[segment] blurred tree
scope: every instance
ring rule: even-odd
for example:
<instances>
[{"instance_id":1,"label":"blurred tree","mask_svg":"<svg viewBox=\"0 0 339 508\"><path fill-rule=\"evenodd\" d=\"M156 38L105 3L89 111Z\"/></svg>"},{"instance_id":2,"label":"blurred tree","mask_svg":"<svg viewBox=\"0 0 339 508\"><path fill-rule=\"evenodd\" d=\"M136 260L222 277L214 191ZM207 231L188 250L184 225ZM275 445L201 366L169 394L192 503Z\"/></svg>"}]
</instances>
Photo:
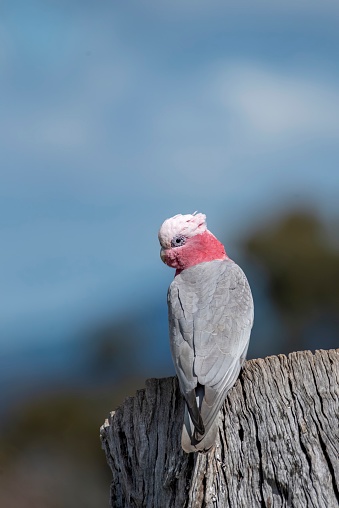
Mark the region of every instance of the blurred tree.
<instances>
[{"instance_id":1,"label":"blurred tree","mask_svg":"<svg viewBox=\"0 0 339 508\"><path fill-rule=\"evenodd\" d=\"M307 211L294 211L276 221L254 232L243 244L246 251L254 262L259 264L266 271L268 278L268 289L271 300L275 306L286 329L287 344L284 352L307 348L329 348L338 346L339 332L339 251L337 245L331 241L325 226L315 214Z\"/></svg>"},{"instance_id":2,"label":"blurred tree","mask_svg":"<svg viewBox=\"0 0 339 508\"><path fill-rule=\"evenodd\" d=\"M137 357L136 352L137 339L140 335L140 332L134 324L132 317L126 317L118 321L97 323L86 334L87 340L82 347L87 348L88 364L88 374L92 374L97 380L107 378L125 378L127 373L131 373L137 370Z\"/></svg>"},{"instance_id":3,"label":"blurred tree","mask_svg":"<svg viewBox=\"0 0 339 508\"><path fill-rule=\"evenodd\" d=\"M131 395L144 384L144 379L128 379L124 384L120 383L115 385L104 383L100 385L75 389L70 386L66 392L55 391L26 404L21 403L11 414L5 425L3 421L0 437L0 506L8 508L71 508L78 506L89 508L108 505L110 473L100 446L99 428L105 415L119 404L127 395Z\"/></svg>"}]
</instances>

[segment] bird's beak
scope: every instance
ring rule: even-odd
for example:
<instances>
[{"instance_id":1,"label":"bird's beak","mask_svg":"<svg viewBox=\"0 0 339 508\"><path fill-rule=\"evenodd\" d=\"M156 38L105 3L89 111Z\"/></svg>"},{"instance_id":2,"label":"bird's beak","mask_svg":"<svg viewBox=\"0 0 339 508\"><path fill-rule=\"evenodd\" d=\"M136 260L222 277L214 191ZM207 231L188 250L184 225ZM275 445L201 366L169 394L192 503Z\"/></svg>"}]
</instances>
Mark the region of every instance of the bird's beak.
<instances>
[{"instance_id":1,"label":"bird's beak","mask_svg":"<svg viewBox=\"0 0 339 508\"><path fill-rule=\"evenodd\" d=\"M161 248L160 253L161 260L165 263L166 263L166 256L165 249L163 248Z\"/></svg>"}]
</instances>

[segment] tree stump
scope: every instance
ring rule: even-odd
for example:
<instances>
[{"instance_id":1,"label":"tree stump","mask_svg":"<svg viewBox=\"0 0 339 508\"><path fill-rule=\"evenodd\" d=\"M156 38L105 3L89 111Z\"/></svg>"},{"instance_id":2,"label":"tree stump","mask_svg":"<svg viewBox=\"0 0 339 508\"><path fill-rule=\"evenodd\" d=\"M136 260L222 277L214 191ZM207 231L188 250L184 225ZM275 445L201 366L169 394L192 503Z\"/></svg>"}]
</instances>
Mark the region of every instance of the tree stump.
<instances>
[{"instance_id":1,"label":"tree stump","mask_svg":"<svg viewBox=\"0 0 339 508\"><path fill-rule=\"evenodd\" d=\"M113 475L110 494L111 507L180 508L220 507L245 508L265 507L326 508L337 508L339 504L339 456L338 411L339 350L307 351L269 357L246 362L237 382L228 394L221 412L219 435L214 449L207 454L185 454L180 445L184 405L176 378L151 379L146 382L146 388L137 392L135 396L126 399L122 406L112 413L101 429L102 446Z\"/></svg>"}]
</instances>

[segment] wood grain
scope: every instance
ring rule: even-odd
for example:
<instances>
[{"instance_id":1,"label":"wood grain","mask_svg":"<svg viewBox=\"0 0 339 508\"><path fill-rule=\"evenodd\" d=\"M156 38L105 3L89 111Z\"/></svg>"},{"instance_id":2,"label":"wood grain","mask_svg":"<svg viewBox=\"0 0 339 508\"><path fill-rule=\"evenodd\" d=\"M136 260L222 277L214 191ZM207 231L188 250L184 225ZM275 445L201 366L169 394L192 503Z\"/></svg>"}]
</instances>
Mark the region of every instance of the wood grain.
<instances>
[{"instance_id":1,"label":"wood grain","mask_svg":"<svg viewBox=\"0 0 339 508\"><path fill-rule=\"evenodd\" d=\"M126 399L122 406L112 413L101 429L102 445L113 476L110 494L110 506L116 508L183 508L221 507L225 508L288 507L337 508L339 504L339 434L338 430L339 350L321 350L314 353L306 351L247 361L238 380L228 394L220 415L219 435L214 449L208 454L185 454L180 445L184 404L176 378L151 379L146 382L146 388L137 392L135 396Z\"/></svg>"}]
</instances>

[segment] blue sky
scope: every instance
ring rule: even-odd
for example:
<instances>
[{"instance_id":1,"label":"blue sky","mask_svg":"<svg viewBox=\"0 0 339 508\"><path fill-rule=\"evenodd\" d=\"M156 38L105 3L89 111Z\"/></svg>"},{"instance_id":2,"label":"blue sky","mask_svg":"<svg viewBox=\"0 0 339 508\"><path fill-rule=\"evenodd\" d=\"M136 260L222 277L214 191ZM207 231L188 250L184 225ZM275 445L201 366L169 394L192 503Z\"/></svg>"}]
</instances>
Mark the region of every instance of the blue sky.
<instances>
[{"instance_id":1,"label":"blue sky","mask_svg":"<svg viewBox=\"0 0 339 508\"><path fill-rule=\"evenodd\" d=\"M232 254L232 242L260 221L287 207L310 203L326 217L338 217L339 109L339 4L333 1L235 2L188 0L166 2L152 1L2 1L0 5L0 155L1 159L0 214L1 243L0 256L0 347L16 347L29 340L58 340L92 320L105 315L117 316L126 309L147 304L162 293L164 297L173 273L160 262L157 232L163 220L172 214L199 211L206 213L210 229L218 236L226 236L226 250Z\"/></svg>"}]
</instances>

